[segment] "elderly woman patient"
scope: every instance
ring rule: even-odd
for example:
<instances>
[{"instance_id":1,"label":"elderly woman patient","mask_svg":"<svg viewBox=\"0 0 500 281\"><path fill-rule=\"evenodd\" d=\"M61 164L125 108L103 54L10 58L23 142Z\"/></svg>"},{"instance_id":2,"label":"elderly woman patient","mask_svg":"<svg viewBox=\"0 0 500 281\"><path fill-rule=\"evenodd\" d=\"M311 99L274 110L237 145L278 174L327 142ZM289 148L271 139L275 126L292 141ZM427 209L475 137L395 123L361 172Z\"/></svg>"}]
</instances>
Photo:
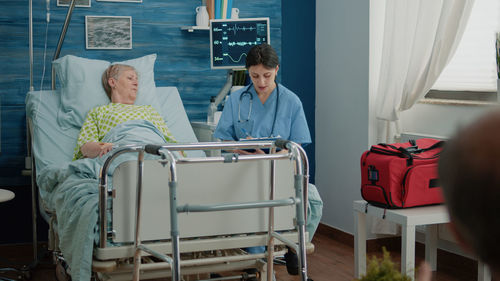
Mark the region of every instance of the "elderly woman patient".
<instances>
[{"instance_id":1,"label":"elderly woman patient","mask_svg":"<svg viewBox=\"0 0 500 281\"><path fill-rule=\"evenodd\" d=\"M138 76L136 71L132 66L120 64L113 64L102 74L102 84L111 102L107 105L99 106L90 110L82 127L77 141L77 145L74 152L73 160L84 158L91 158L100 157L111 151L114 143L102 141L108 132L115 127L125 122L133 120L145 120L151 122L167 142L176 142L174 138L168 129L165 122L158 112L150 105L133 105L136 99L138 88Z\"/></svg>"}]
</instances>

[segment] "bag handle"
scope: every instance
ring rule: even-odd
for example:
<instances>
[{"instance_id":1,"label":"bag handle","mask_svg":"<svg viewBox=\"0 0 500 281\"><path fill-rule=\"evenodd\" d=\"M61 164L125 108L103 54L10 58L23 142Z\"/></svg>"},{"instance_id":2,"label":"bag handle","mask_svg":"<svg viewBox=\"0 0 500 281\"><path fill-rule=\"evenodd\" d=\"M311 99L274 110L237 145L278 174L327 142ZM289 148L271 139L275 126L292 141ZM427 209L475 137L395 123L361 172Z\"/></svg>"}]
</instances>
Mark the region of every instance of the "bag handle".
<instances>
[{"instance_id":1,"label":"bag handle","mask_svg":"<svg viewBox=\"0 0 500 281\"><path fill-rule=\"evenodd\" d=\"M427 148L423 148L422 151L423 152L431 150L444 146L445 142L446 141L439 141L437 142L431 146Z\"/></svg>"},{"instance_id":2,"label":"bag handle","mask_svg":"<svg viewBox=\"0 0 500 281\"><path fill-rule=\"evenodd\" d=\"M413 163L413 155L411 151L406 149L407 148L399 147L398 150L399 151L407 158L407 166L411 166Z\"/></svg>"},{"instance_id":3,"label":"bag handle","mask_svg":"<svg viewBox=\"0 0 500 281\"><path fill-rule=\"evenodd\" d=\"M419 149L415 140L411 139L409 142L411 146L406 148L401 147L397 147L393 145L384 143L379 143L378 145L386 147L388 147L397 151L401 154L406 158L407 158L407 165L410 166L414 163L413 162L414 156L418 157L418 156L414 154L417 154L438 148L443 146L445 142L443 141L439 141L430 146L431 147L423 148Z\"/></svg>"}]
</instances>

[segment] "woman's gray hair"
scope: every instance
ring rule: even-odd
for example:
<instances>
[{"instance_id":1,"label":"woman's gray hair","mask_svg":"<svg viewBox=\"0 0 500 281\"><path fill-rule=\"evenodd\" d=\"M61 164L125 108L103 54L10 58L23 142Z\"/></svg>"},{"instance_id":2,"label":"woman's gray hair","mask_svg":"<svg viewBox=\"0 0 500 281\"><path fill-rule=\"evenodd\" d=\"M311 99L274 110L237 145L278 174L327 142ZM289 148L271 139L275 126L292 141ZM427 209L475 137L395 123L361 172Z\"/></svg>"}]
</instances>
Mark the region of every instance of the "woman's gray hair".
<instances>
[{"instance_id":1,"label":"woman's gray hair","mask_svg":"<svg viewBox=\"0 0 500 281\"><path fill-rule=\"evenodd\" d=\"M111 78L118 80L122 72L128 70L132 70L136 72L137 75L137 72L134 67L130 66L131 65L119 64L111 64L105 71L102 76L102 85L109 99L111 100L111 96L112 90L110 85L109 84L108 80Z\"/></svg>"}]
</instances>

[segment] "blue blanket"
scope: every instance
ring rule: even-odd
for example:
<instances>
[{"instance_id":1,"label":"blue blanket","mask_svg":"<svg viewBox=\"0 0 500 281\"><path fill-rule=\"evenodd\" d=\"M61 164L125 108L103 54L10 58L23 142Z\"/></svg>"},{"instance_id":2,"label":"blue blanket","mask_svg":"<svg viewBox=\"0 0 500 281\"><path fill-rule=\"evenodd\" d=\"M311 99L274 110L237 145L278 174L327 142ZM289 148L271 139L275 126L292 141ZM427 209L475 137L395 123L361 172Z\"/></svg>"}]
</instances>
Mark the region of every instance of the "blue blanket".
<instances>
[{"instance_id":1,"label":"blue blanket","mask_svg":"<svg viewBox=\"0 0 500 281\"><path fill-rule=\"evenodd\" d=\"M47 207L55 211L57 216L57 231L60 239L58 245L63 255L70 265L72 280L77 281L90 280L91 274L92 254L94 242L98 242L99 233L98 226L98 177L100 169L106 157L90 159L83 159L59 165L48 166L37 173L37 183L40 188L40 194ZM149 143L158 144L166 142L162 134L152 123L142 120L136 120L123 123L110 130L102 141L117 144ZM121 160L115 161L114 168L122 161L138 158L134 152L124 157L120 156ZM110 173L115 169L111 166Z\"/></svg>"}]
</instances>

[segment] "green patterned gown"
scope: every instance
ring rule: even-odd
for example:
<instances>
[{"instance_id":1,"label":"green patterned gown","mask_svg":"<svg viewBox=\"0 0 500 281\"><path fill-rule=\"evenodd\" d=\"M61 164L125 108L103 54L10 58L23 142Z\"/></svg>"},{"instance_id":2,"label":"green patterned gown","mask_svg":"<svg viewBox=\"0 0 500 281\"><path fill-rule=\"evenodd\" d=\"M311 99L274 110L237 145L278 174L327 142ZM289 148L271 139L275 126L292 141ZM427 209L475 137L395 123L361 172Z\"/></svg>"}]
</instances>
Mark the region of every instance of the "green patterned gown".
<instances>
[{"instance_id":1,"label":"green patterned gown","mask_svg":"<svg viewBox=\"0 0 500 281\"><path fill-rule=\"evenodd\" d=\"M77 145L74 151L73 161L84 157L83 156L80 150L81 146L88 142L100 142L109 131L115 126L125 122L133 120L146 120L151 122L161 131L168 142L176 142L170 131L168 129L165 122L158 112L151 105L134 105L115 103L110 103L110 104L97 107L90 110L82 127L77 141Z\"/></svg>"}]
</instances>

